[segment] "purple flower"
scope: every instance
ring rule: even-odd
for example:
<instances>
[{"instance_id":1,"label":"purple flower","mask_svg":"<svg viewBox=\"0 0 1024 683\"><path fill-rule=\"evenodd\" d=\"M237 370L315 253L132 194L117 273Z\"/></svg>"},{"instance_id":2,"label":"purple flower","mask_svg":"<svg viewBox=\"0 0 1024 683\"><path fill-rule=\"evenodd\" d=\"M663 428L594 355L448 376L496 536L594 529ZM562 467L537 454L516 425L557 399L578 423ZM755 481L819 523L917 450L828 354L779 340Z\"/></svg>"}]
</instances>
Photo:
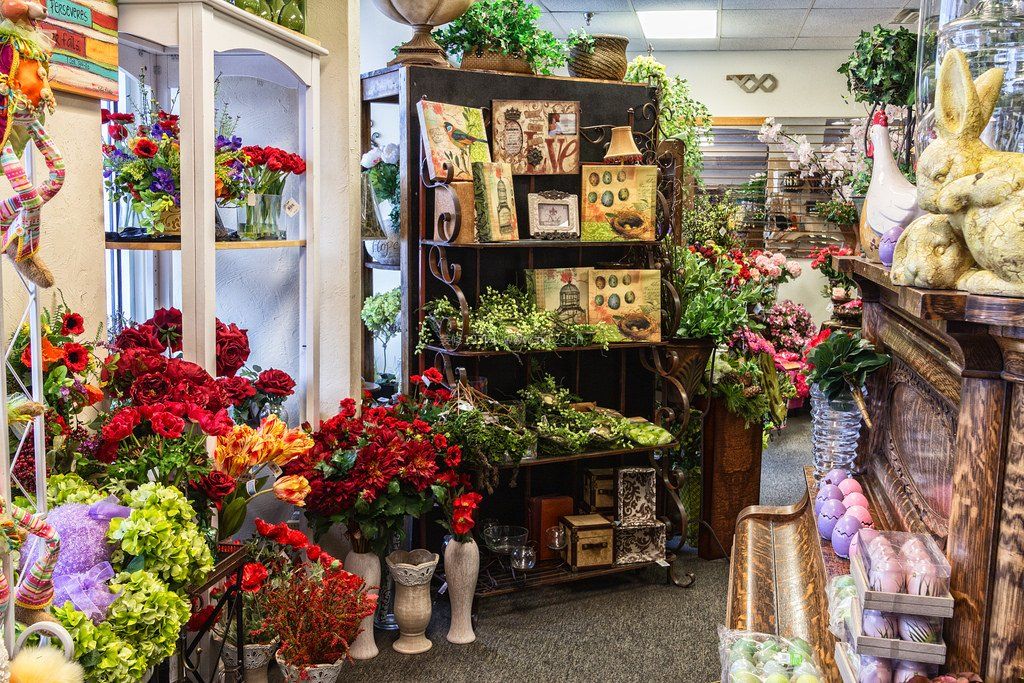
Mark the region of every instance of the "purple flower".
<instances>
[{"instance_id":1,"label":"purple flower","mask_svg":"<svg viewBox=\"0 0 1024 683\"><path fill-rule=\"evenodd\" d=\"M177 189L175 185L172 172L168 169L162 168L156 168L153 172L155 179L150 186L150 190L156 192L162 192L168 194L174 194Z\"/></svg>"},{"instance_id":2,"label":"purple flower","mask_svg":"<svg viewBox=\"0 0 1024 683\"><path fill-rule=\"evenodd\" d=\"M227 150L232 151L236 151L240 149L242 145L242 141L240 137L236 136L229 137L219 134L216 138L216 151L219 152Z\"/></svg>"}]
</instances>

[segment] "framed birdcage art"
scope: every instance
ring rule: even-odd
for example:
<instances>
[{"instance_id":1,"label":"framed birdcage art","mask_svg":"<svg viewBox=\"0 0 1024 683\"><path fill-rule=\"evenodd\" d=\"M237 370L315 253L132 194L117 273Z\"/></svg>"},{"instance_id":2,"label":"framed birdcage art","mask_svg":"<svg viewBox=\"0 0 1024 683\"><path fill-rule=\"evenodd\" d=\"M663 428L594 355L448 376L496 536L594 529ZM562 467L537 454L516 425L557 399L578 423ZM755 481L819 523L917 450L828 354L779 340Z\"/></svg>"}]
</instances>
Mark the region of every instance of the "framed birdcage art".
<instances>
[{"instance_id":1,"label":"framed birdcage art","mask_svg":"<svg viewBox=\"0 0 1024 683\"><path fill-rule=\"evenodd\" d=\"M529 226L530 237L536 239L580 239L580 230L578 196L558 191L545 191L528 194Z\"/></svg>"}]
</instances>

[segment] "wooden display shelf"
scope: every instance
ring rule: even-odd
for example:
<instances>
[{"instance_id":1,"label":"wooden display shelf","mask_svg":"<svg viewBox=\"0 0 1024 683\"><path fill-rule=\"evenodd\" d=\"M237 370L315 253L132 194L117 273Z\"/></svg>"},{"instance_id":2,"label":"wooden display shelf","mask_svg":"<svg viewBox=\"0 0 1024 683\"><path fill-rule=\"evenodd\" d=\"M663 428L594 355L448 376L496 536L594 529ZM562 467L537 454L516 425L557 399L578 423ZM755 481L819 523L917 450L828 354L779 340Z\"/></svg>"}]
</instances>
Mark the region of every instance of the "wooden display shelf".
<instances>
[{"instance_id":1,"label":"wooden display shelf","mask_svg":"<svg viewBox=\"0 0 1024 683\"><path fill-rule=\"evenodd\" d=\"M498 242L451 243L440 240L423 240L419 243L425 246L435 246L449 248L482 249L507 249L524 248L528 249L580 247L584 248L605 247L654 246L664 243L660 241L640 240L631 240L596 242L590 242L578 240L553 240L522 239Z\"/></svg>"},{"instance_id":2,"label":"wooden display shelf","mask_svg":"<svg viewBox=\"0 0 1024 683\"><path fill-rule=\"evenodd\" d=\"M524 460L517 464L502 464L501 468L506 469L527 467L594 459L605 457L640 454L645 454L660 450L670 450L679 446L677 441L669 444L656 446L606 450L556 456L540 457L529 460Z\"/></svg>"},{"instance_id":3,"label":"wooden display shelf","mask_svg":"<svg viewBox=\"0 0 1024 683\"><path fill-rule=\"evenodd\" d=\"M299 247L304 249L307 240L297 239L295 240L255 240L221 241L215 242L215 250L244 250ZM181 251L181 242L163 241L123 241L115 240L105 242L105 248L109 250L152 251Z\"/></svg>"},{"instance_id":4,"label":"wooden display shelf","mask_svg":"<svg viewBox=\"0 0 1024 683\"><path fill-rule=\"evenodd\" d=\"M596 351L622 350L665 346L667 342L629 342L627 343L609 343L607 349L602 345L594 345L571 347L557 347L553 349L543 350L506 351L498 350L451 350L435 345L428 345L424 348L430 351L454 357L477 358L547 354L552 353L564 353Z\"/></svg>"},{"instance_id":5,"label":"wooden display shelf","mask_svg":"<svg viewBox=\"0 0 1024 683\"><path fill-rule=\"evenodd\" d=\"M511 570L505 568L495 561L489 568L482 568L475 595L477 599L505 595L522 590L567 583L598 577L618 574L657 565L656 561L643 562L574 571L566 563L550 564L539 563L534 569L524 572L516 571L514 577Z\"/></svg>"}]
</instances>

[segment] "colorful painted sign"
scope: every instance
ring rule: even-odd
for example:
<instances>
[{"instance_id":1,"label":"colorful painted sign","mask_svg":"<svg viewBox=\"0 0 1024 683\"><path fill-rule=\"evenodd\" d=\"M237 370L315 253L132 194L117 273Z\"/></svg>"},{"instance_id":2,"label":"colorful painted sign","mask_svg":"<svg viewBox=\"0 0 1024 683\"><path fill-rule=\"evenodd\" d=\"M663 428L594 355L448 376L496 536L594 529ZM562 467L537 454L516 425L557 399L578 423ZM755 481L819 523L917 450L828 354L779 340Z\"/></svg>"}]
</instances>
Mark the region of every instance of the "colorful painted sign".
<instances>
[{"instance_id":1,"label":"colorful painted sign","mask_svg":"<svg viewBox=\"0 0 1024 683\"><path fill-rule=\"evenodd\" d=\"M100 99L118 100L118 17L116 1L108 0L47 0L48 17L38 25L54 40L50 81L54 89Z\"/></svg>"}]
</instances>

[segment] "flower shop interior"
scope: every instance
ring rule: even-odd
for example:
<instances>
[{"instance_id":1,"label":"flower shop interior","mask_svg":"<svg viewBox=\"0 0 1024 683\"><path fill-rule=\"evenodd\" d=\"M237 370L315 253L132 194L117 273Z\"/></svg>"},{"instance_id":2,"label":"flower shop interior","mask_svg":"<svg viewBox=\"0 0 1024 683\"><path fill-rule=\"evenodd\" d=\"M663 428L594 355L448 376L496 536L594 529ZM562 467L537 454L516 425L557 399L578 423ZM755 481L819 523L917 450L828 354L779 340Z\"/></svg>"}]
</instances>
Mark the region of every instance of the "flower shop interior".
<instances>
[{"instance_id":1,"label":"flower shop interior","mask_svg":"<svg viewBox=\"0 0 1024 683\"><path fill-rule=\"evenodd\" d=\"M640 680L754 683L1024 681L1024 208L1024 1L993 0L2 0L0 4L0 164L10 185L0 204L3 357L0 457L0 683Z\"/></svg>"}]
</instances>

